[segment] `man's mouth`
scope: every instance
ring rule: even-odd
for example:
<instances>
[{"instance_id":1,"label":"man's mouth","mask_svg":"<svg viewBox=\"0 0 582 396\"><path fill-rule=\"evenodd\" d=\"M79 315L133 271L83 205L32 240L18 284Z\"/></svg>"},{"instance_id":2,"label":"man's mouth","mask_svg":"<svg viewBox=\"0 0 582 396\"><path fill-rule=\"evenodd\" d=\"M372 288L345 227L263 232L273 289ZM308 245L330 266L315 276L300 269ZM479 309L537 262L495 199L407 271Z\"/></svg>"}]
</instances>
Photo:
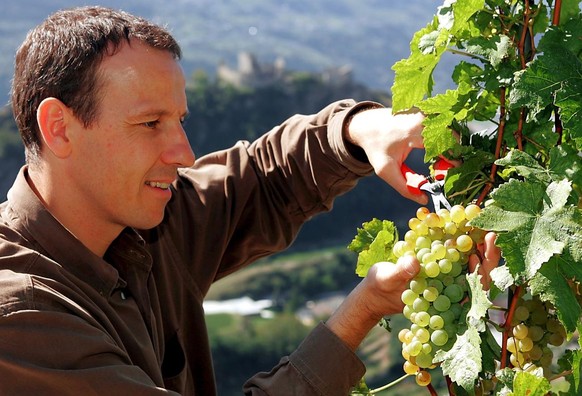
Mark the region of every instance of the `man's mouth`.
<instances>
[{"instance_id":1,"label":"man's mouth","mask_svg":"<svg viewBox=\"0 0 582 396\"><path fill-rule=\"evenodd\" d=\"M165 190L170 188L171 183L158 182L152 181L146 181L145 184L151 187L163 189Z\"/></svg>"}]
</instances>

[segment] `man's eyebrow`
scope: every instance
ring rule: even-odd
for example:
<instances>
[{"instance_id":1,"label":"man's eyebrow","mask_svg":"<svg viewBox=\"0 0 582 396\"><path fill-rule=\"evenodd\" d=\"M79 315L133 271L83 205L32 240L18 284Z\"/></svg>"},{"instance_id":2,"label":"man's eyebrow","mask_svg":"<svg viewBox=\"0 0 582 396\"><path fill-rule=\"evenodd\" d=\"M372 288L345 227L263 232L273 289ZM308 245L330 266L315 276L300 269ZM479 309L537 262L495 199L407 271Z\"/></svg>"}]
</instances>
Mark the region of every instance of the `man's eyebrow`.
<instances>
[{"instance_id":1,"label":"man's eyebrow","mask_svg":"<svg viewBox=\"0 0 582 396\"><path fill-rule=\"evenodd\" d=\"M128 115L132 119L152 117L158 117L162 116L171 115L171 112L164 109L151 109L147 110L141 111L138 110ZM190 116L191 112L187 110L180 114L180 118L186 118Z\"/></svg>"}]
</instances>

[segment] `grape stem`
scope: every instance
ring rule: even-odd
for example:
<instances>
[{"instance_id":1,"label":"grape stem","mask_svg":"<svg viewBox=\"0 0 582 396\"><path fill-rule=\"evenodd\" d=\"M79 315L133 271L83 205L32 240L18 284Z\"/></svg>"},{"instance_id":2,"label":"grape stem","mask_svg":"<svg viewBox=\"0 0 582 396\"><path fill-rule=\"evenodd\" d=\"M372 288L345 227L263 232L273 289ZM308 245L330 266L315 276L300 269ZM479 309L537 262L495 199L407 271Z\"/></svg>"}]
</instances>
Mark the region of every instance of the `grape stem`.
<instances>
[{"instance_id":1,"label":"grape stem","mask_svg":"<svg viewBox=\"0 0 582 396\"><path fill-rule=\"evenodd\" d=\"M394 386L413 374L407 374L409 373L405 374L401 377L387 384L375 389L369 391L369 394L373 395L383 391L390 388L390 387Z\"/></svg>"},{"instance_id":2,"label":"grape stem","mask_svg":"<svg viewBox=\"0 0 582 396\"><path fill-rule=\"evenodd\" d=\"M500 159L501 150L505 128L506 120L506 88L501 86L500 91L500 112L499 123L496 146L495 151L495 160ZM477 205L480 205L485 199L492 187L493 187L497 171L497 166L494 161L491 169L490 178L489 182L485 186L477 200Z\"/></svg>"},{"instance_id":3,"label":"grape stem","mask_svg":"<svg viewBox=\"0 0 582 396\"><path fill-rule=\"evenodd\" d=\"M557 108L555 108L554 113L555 130L558 135L557 145L561 144L563 128L559 113ZM562 0L556 0L554 7L554 11L552 21L552 25L557 26L559 25L561 12Z\"/></svg>"}]
</instances>

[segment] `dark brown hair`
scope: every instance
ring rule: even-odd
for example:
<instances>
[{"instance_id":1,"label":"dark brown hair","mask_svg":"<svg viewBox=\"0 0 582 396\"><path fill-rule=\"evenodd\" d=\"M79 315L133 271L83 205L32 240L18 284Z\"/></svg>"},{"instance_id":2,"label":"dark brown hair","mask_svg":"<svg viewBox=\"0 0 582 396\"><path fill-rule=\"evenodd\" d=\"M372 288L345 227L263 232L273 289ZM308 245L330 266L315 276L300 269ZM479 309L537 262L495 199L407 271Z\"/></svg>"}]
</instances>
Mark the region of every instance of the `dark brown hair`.
<instances>
[{"instance_id":1,"label":"dark brown hair","mask_svg":"<svg viewBox=\"0 0 582 396\"><path fill-rule=\"evenodd\" d=\"M178 60L181 56L181 49L176 41L167 30L144 19L125 12L101 7L81 7L57 11L30 32L16 53L14 74L11 92L11 101L15 119L26 149L27 162L38 160L41 146L40 134L36 119L36 112L40 103L47 97L54 97L62 101L86 127L91 126L98 115L101 94L97 70L103 58L115 53L123 43L132 40L137 40L155 48L168 51Z\"/></svg>"}]
</instances>

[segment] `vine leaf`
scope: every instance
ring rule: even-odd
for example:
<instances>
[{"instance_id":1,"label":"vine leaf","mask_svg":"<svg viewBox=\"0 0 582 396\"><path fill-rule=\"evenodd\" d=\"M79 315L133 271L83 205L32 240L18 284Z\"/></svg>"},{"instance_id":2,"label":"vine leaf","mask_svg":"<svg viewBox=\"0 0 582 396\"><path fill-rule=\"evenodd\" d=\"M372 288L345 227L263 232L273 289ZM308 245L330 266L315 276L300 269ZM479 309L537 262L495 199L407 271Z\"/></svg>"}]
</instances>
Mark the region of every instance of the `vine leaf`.
<instances>
[{"instance_id":1,"label":"vine leaf","mask_svg":"<svg viewBox=\"0 0 582 396\"><path fill-rule=\"evenodd\" d=\"M365 277L368 271L375 263L379 262L388 261L395 262L396 258L392 251L393 245L398 239L398 234L397 229L393 222L386 220L380 220L375 218L370 221L363 223L362 228L357 228L357 234L348 246L349 250L358 253L356 272L360 277Z\"/></svg>"},{"instance_id":2,"label":"vine leaf","mask_svg":"<svg viewBox=\"0 0 582 396\"><path fill-rule=\"evenodd\" d=\"M516 73L516 80L509 97L511 104L513 108L526 107L531 110L531 116L535 119L547 106L552 104L558 107L564 128L575 139L582 139L582 63L574 53L562 46L547 44L544 53L535 59L526 70Z\"/></svg>"},{"instance_id":3,"label":"vine leaf","mask_svg":"<svg viewBox=\"0 0 582 396\"><path fill-rule=\"evenodd\" d=\"M533 295L539 295L542 300L551 302L554 306L558 317L570 335L575 331L581 319L582 309L577 301L575 293L571 289L567 280L573 278L582 279L582 270L579 265L573 265L573 261L563 258L568 255L555 256L547 263L543 266L530 282L531 291Z\"/></svg>"},{"instance_id":4,"label":"vine leaf","mask_svg":"<svg viewBox=\"0 0 582 396\"><path fill-rule=\"evenodd\" d=\"M483 289L481 282L482 276L478 274L477 269L474 272L466 275L471 294L471 306L467 314L467 324L471 327L475 327L479 332L483 332L486 328L485 322L483 319L486 315L488 310L492 305L487 296L487 294Z\"/></svg>"},{"instance_id":5,"label":"vine leaf","mask_svg":"<svg viewBox=\"0 0 582 396\"><path fill-rule=\"evenodd\" d=\"M454 344L450 350L446 352L442 350L436 353L434 361L440 361L442 369L444 375L449 376L451 380L458 384L470 393L474 392L474 385L482 366L482 355L480 346L481 340L478 330L473 327L468 327L464 333L458 336Z\"/></svg>"},{"instance_id":6,"label":"vine leaf","mask_svg":"<svg viewBox=\"0 0 582 396\"><path fill-rule=\"evenodd\" d=\"M523 371L519 371L515 376L513 382L513 391L511 395L545 396L551 389L551 386L548 380L541 374L537 375Z\"/></svg>"},{"instance_id":7,"label":"vine leaf","mask_svg":"<svg viewBox=\"0 0 582 396\"><path fill-rule=\"evenodd\" d=\"M532 278L544 263L548 261L554 254L561 254L567 243L577 251L582 248L573 245L582 237L582 224L576 223L577 212L575 208L565 205L572 189L570 183L567 179L557 183L553 181L546 189L543 183L532 181L520 181L512 179L492 192L493 204L486 207L478 217L471 222L474 226L484 229L498 232L497 245L501 248L509 270L516 279L525 282Z\"/></svg>"},{"instance_id":8,"label":"vine leaf","mask_svg":"<svg viewBox=\"0 0 582 396\"><path fill-rule=\"evenodd\" d=\"M440 33L435 35L436 29L435 22L422 29L415 34L410 44L411 54L408 58L397 62L391 67L395 74L394 83L391 90L393 97L392 106L394 112L408 109L414 106L432 91L433 81L432 74L446 48L446 42L441 43L439 39ZM444 34L443 37L448 36L448 34Z\"/></svg>"}]
</instances>

